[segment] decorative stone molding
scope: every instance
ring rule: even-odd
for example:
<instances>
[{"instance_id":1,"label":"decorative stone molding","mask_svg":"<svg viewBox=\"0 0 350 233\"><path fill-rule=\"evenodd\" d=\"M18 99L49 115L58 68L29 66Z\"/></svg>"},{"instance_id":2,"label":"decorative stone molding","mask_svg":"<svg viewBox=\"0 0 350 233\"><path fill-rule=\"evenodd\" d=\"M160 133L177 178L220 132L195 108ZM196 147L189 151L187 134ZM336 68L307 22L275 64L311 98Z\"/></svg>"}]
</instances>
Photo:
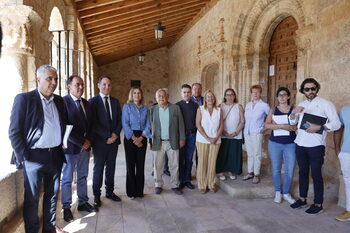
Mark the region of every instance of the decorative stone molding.
<instances>
[{"instance_id":1,"label":"decorative stone molding","mask_svg":"<svg viewBox=\"0 0 350 233\"><path fill-rule=\"evenodd\" d=\"M10 52L32 54L33 52L33 40L32 42L34 27L40 28L42 21L40 17L33 11L31 7L25 6L4 6L0 8L0 20L2 24L3 36L3 52Z\"/></svg>"}]
</instances>

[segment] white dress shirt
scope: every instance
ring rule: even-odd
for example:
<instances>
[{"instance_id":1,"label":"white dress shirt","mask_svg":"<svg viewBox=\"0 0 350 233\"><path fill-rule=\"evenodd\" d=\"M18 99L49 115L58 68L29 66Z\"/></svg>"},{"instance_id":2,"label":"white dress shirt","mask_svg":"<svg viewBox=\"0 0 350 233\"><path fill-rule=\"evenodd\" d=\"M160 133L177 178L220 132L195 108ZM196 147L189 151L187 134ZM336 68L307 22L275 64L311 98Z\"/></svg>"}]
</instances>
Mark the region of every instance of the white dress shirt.
<instances>
[{"instance_id":1,"label":"white dress shirt","mask_svg":"<svg viewBox=\"0 0 350 233\"><path fill-rule=\"evenodd\" d=\"M107 97L107 99L110 111L111 117L111 121L113 119L111 105L110 96L109 95L105 95L101 93L98 94L101 96L101 97L103 101L105 107L105 97Z\"/></svg>"},{"instance_id":2,"label":"white dress shirt","mask_svg":"<svg viewBox=\"0 0 350 233\"><path fill-rule=\"evenodd\" d=\"M300 103L298 106L304 107L304 110L300 113L295 114L295 119L291 120L291 115L289 116L290 124L294 125L298 123L298 129L297 136L295 142L298 146L309 147L313 147L322 145L326 146L326 139L327 131L332 131L338 130L342 126L340 121L335 107L333 103L320 97L316 96L312 101L306 100ZM304 113L312 114L318 116L327 118L327 122L324 126L328 128L328 130L324 130L322 134L314 133L309 133L302 129L300 127Z\"/></svg>"}]
</instances>

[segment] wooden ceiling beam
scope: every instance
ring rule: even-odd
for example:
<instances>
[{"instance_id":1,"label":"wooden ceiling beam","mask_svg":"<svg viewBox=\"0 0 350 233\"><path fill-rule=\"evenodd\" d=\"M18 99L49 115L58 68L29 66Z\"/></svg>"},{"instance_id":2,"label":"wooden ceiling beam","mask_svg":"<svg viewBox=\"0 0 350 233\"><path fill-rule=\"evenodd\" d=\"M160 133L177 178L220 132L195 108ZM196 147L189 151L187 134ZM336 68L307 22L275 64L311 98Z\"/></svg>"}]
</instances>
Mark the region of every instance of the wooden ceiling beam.
<instances>
[{"instance_id":1,"label":"wooden ceiling beam","mask_svg":"<svg viewBox=\"0 0 350 233\"><path fill-rule=\"evenodd\" d=\"M157 13L159 16L159 9L155 8L153 9L140 9L134 12L129 12L121 14L116 15L110 18L104 19L97 21L92 22L87 20L84 20L84 27L88 30L95 29L93 28L103 27L113 23L125 20L129 20L131 21L138 17L145 18L153 16ZM194 6L199 6L203 7L205 3L204 4L202 0L197 0L199 1L192 2L184 1L184 3L179 6L180 5L174 5L173 3L169 4L163 6L162 12L163 12L167 15L172 12L177 11L182 9L186 9L190 8Z\"/></svg>"},{"instance_id":2,"label":"wooden ceiling beam","mask_svg":"<svg viewBox=\"0 0 350 233\"><path fill-rule=\"evenodd\" d=\"M141 48L141 40L139 37L135 37L130 39L124 38L124 40L113 41L107 42L109 43L100 44L94 47L93 47L92 51L96 51L100 49L105 48L116 47L120 45L124 45L126 43L130 44L132 43L140 46ZM142 38L142 46L144 42L145 43L152 42L157 43L154 37L154 34L150 34L152 35L144 35ZM164 38L162 39L168 39L166 38L172 37L176 35L181 31L181 28L178 29L173 31L169 33L166 34L168 35Z\"/></svg>"},{"instance_id":3,"label":"wooden ceiling beam","mask_svg":"<svg viewBox=\"0 0 350 233\"><path fill-rule=\"evenodd\" d=\"M117 36L118 34L127 33L133 34L134 33L140 32L145 30L144 27L140 27L140 25L136 25L131 27L123 27L119 30L115 30L107 32L101 33L101 32L95 35L88 35L88 40L89 42L100 39L105 39ZM165 32L166 31L168 27L169 29L178 23L190 20L193 16L192 15L184 18L177 18L173 20L165 22L163 25L166 26ZM156 25L150 24L149 27L152 27Z\"/></svg>"},{"instance_id":4,"label":"wooden ceiling beam","mask_svg":"<svg viewBox=\"0 0 350 233\"><path fill-rule=\"evenodd\" d=\"M117 47L116 49L110 48L97 51L94 52L94 55L98 56L99 55L115 53L128 53L132 50L134 50L138 52L140 52L140 46L130 45L125 44L127 45L122 46L122 48L119 47L119 50ZM169 38L163 41L159 44L152 42L145 44L143 49L145 49L142 51L148 51L148 49L152 48L154 49L160 46L162 47L166 44L168 44L171 40L175 38L175 36L171 37L169 37Z\"/></svg>"},{"instance_id":5,"label":"wooden ceiling beam","mask_svg":"<svg viewBox=\"0 0 350 233\"><path fill-rule=\"evenodd\" d=\"M135 24L136 23L140 24L148 22L152 22L156 23L159 19L160 17L157 15L151 14L148 14L144 15L137 15L136 17L130 18L125 19L117 21L109 21L109 23L104 25L96 26L92 28L88 25L84 26L87 33L103 31L103 30L107 30L111 29L125 25ZM175 8L174 7L172 11L167 11L165 16L162 17L162 21L174 17L181 15L185 16L185 15L198 13L202 6L203 6L203 2L199 5L191 6L189 4L188 8Z\"/></svg>"},{"instance_id":6,"label":"wooden ceiling beam","mask_svg":"<svg viewBox=\"0 0 350 233\"><path fill-rule=\"evenodd\" d=\"M129 7L120 9L116 9L113 11L102 14L96 15L95 16L83 17L81 17L80 13L79 16L83 19L84 25L87 24L96 22L107 19L112 19L116 17L124 15L124 16L129 15L135 15L143 12L147 12L151 10L161 12L171 6L176 6L180 7L182 4L186 4L187 3L200 1L202 0L162 0L162 4L158 9L157 4L158 0L154 0L154 2L148 3L150 2L145 3L141 6L135 7Z\"/></svg>"},{"instance_id":7,"label":"wooden ceiling beam","mask_svg":"<svg viewBox=\"0 0 350 233\"><path fill-rule=\"evenodd\" d=\"M145 8L145 7L149 7L154 6L152 7L157 7L157 4L162 2L162 0L145 0L141 1L137 1L136 3L130 4L130 5L125 2L112 4L107 5L93 8L81 11L78 9L79 16L84 19L85 18L100 15L102 14L115 13L119 11L129 10ZM167 0L170 1L172 0Z\"/></svg>"},{"instance_id":8,"label":"wooden ceiling beam","mask_svg":"<svg viewBox=\"0 0 350 233\"><path fill-rule=\"evenodd\" d=\"M105 6L109 6L113 4L115 6L122 6L126 4L134 4L142 1L144 0L83 0L85 1L76 2L76 4L79 10L77 11L82 11L99 7Z\"/></svg>"},{"instance_id":9,"label":"wooden ceiling beam","mask_svg":"<svg viewBox=\"0 0 350 233\"><path fill-rule=\"evenodd\" d=\"M86 35L91 38L97 35L101 35L102 34L107 35L116 31L120 31L124 29L130 29L128 30L138 29L140 28L144 30L147 28L151 28L153 29L157 24L157 18L153 18L155 19L147 22L142 21L142 20L138 22L131 22L130 24L118 25L118 24L113 27L109 27L105 29L104 28L100 30L91 30L90 32L86 32ZM180 14L174 15L171 17L164 18L161 20L162 24L162 25L166 26L171 24L180 20L183 21L185 18L190 20L191 19L197 14L197 10L193 11L190 11L185 14Z\"/></svg>"}]
</instances>

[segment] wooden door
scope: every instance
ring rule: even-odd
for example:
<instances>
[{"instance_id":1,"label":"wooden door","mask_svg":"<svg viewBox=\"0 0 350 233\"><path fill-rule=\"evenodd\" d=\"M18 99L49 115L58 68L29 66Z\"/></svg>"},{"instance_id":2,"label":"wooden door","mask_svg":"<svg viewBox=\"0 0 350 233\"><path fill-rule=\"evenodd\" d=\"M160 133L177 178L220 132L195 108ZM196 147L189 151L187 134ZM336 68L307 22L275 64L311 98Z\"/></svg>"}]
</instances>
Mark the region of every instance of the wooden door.
<instances>
[{"instance_id":1,"label":"wooden door","mask_svg":"<svg viewBox=\"0 0 350 233\"><path fill-rule=\"evenodd\" d=\"M276 92L279 87L286 87L290 90L291 94L291 104L295 105L295 101L297 92L296 82L297 66L297 47L294 40L295 32L298 28L297 23L293 17L288 17L281 22L276 28L272 36L270 44L269 72L268 83L269 88L268 91L268 101L270 105L276 105L277 100L275 96Z\"/></svg>"}]
</instances>

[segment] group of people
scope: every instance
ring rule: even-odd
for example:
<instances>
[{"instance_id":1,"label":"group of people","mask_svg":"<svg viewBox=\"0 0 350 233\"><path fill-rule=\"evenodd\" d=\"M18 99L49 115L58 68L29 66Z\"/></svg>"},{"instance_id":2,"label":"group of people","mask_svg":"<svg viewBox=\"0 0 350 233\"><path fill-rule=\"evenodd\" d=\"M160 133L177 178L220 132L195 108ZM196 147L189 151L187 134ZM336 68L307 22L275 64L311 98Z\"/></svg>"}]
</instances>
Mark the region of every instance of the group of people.
<instances>
[{"instance_id":1,"label":"group of people","mask_svg":"<svg viewBox=\"0 0 350 233\"><path fill-rule=\"evenodd\" d=\"M122 110L118 100L111 96L112 80L107 76L101 76L98 80L99 94L89 100L82 98L84 91L84 80L76 75L70 76L67 81L69 93L63 98L54 94L58 81L56 68L48 65L43 65L37 69L37 89L16 96L13 104L9 134L14 152L12 162L23 169L25 193L23 211L26 232L38 232L40 227L38 213L38 207L41 183L44 182L43 213L43 232L64 232L55 224L57 196L61 182L63 217L68 223L74 219L71 209L73 173L77 172L78 211L96 212L101 205L101 189L105 175L105 197L115 201L122 201L114 192L114 179L118 146L121 142L120 133L124 131L124 143L127 172L126 179L126 194L131 199L143 197L145 175L144 170L147 145L149 139L154 163L155 194L160 194L163 190L163 170L166 157L170 173L170 185L173 192L181 195L184 187L194 189L191 174L193 163L193 156L196 155L196 179L199 192L204 193L211 191L216 192L215 176L224 181L227 176L234 181L242 171L242 146L244 142L247 153L247 174L243 175L243 180L251 180L256 184L260 182L261 155L264 129L272 129L268 144L268 149L272 165L272 173L275 190L274 202L279 203L284 199L289 202L292 208L306 207L309 182L309 170L311 170L314 186L314 203L305 212L309 214L317 214L323 211L323 189L322 168L325 152L325 141L327 132L345 128L343 146L340 150L343 129L334 134L335 147L340 159L346 187L347 199L347 211L336 217L342 221L350 220L350 147L349 143L350 123L349 119L350 107L345 107L340 114L340 120L333 104L317 95L321 85L313 78L303 80L299 91L307 98L296 107L290 106L290 90L281 86L276 93L278 105L272 108L261 99L262 88L259 84L251 87L251 99L244 108L238 102L236 90L229 88L225 90L223 100L220 104L213 92L208 89L202 97L202 88L200 83L195 83L191 86L187 84L181 86L181 100L175 104L170 103L168 88L157 89L155 96L157 103L150 108L144 105L144 96L141 87L131 87L127 101ZM88 201L87 188L87 179L91 147L93 151L93 188L94 202L92 206ZM295 201L290 194L290 189L293 179L295 160L299 167L299 182L300 198ZM73 125L71 132L67 135L66 125ZM283 186L281 180L281 169L284 161ZM68 136L66 144L64 136Z\"/></svg>"}]
</instances>

